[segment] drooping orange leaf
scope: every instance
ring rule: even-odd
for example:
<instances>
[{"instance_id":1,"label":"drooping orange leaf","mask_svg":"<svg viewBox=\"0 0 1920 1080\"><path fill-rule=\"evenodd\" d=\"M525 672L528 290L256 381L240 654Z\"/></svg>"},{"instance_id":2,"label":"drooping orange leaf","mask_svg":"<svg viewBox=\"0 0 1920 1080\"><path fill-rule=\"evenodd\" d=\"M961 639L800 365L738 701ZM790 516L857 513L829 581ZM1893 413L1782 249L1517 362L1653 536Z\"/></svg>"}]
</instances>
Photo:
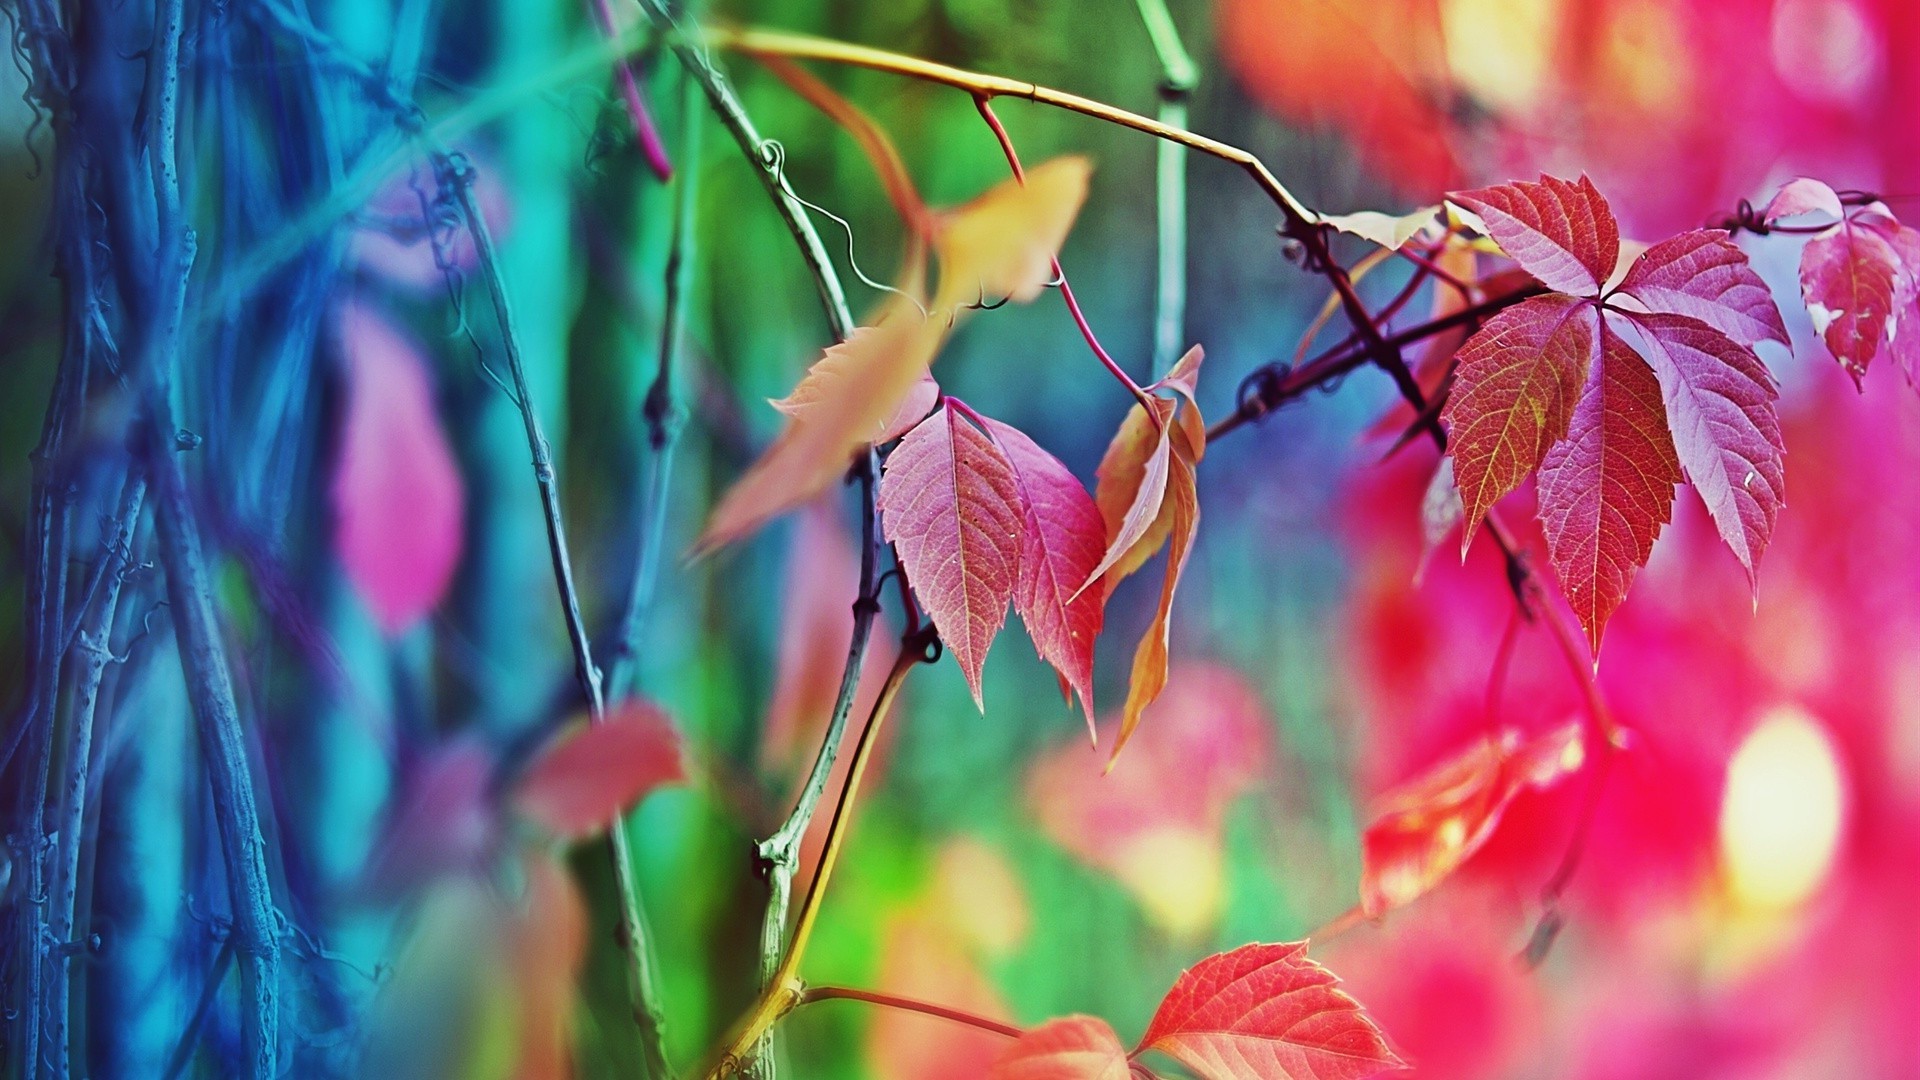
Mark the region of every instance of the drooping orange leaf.
<instances>
[{"instance_id":1,"label":"drooping orange leaf","mask_svg":"<svg viewBox=\"0 0 1920 1080\"><path fill-rule=\"evenodd\" d=\"M599 831L655 787L685 778L679 735L664 712L654 704L637 699L618 706L597 723L582 724L562 735L530 765L514 789L512 805L519 814L562 839L576 839Z\"/></svg>"},{"instance_id":2,"label":"drooping orange leaf","mask_svg":"<svg viewBox=\"0 0 1920 1080\"><path fill-rule=\"evenodd\" d=\"M818 410L822 399L861 392L859 387L848 380L866 375L859 362L862 339L879 332L875 327L860 327L846 345L829 348L785 398L770 400L771 405L789 418L799 420ZM895 411L876 425L868 442L879 444L898 438L927 415L939 398L940 386L929 372L924 372L900 401Z\"/></svg>"},{"instance_id":3,"label":"drooping orange leaf","mask_svg":"<svg viewBox=\"0 0 1920 1080\"><path fill-rule=\"evenodd\" d=\"M1194 399L1204 351L1197 345L1184 354L1164 378L1147 388L1151 392L1172 391L1185 401L1154 397L1155 418L1138 402L1128 412L1097 468L1095 501L1107 526L1107 550L1087 580L1087 586L1103 576L1106 594L1156 553L1172 531L1172 511L1165 499L1174 446L1168 433L1177 425L1186 433L1190 463L1197 463L1205 452L1206 426Z\"/></svg>"},{"instance_id":4,"label":"drooping orange leaf","mask_svg":"<svg viewBox=\"0 0 1920 1080\"><path fill-rule=\"evenodd\" d=\"M1575 722L1529 738L1511 727L1502 731L1497 740L1482 740L1381 796L1379 813L1362 838L1361 908L1370 919L1409 903L1432 889L1472 856L1489 839L1508 806L1523 790L1548 788L1580 769L1585 759L1581 725Z\"/></svg>"},{"instance_id":5,"label":"drooping orange leaf","mask_svg":"<svg viewBox=\"0 0 1920 1080\"><path fill-rule=\"evenodd\" d=\"M1003 623L1019 582L1024 515L1014 467L989 436L962 414L964 405L949 397L944 407L907 434L887 459L877 498L885 537L896 546L912 589L963 671L977 706L984 709L980 674L988 649Z\"/></svg>"},{"instance_id":6,"label":"drooping orange leaf","mask_svg":"<svg viewBox=\"0 0 1920 1080\"><path fill-rule=\"evenodd\" d=\"M1307 942L1250 945L1206 958L1181 975L1162 1002L1134 1054L1153 1049L1176 1059L1204 1080L1355 1080L1407 1067L1389 1047L1379 1027L1353 998L1339 989L1334 974L1306 956Z\"/></svg>"},{"instance_id":7,"label":"drooping orange leaf","mask_svg":"<svg viewBox=\"0 0 1920 1080\"><path fill-rule=\"evenodd\" d=\"M1098 1018L1081 1014L1051 1020L1026 1032L999 1055L988 1075L990 1080L1129 1080L1130 1064L1126 1050L1109 1024Z\"/></svg>"},{"instance_id":8,"label":"drooping orange leaf","mask_svg":"<svg viewBox=\"0 0 1920 1080\"><path fill-rule=\"evenodd\" d=\"M694 550L700 556L747 536L775 517L803 504L835 484L857 450L889 430L892 420L912 408L908 401L920 386L945 333L942 321L926 317L910 299L900 296L891 303L871 330L832 347L818 367L825 369L816 387L795 404L800 414L724 496L711 514Z\"/></svg>"},{"instance_id":9,"label":"drooping orange leaf","mask_svg":"<svg viewBox=\"0 0 1920 1080\"><path fill-rule=\"evenodd\" d=\"M1199 509L1194 469L1196 456L1185 428L1176 425L1171 428L1172 451L1166 487L1165 505L1169 508L1169 551L1161 592L1154 619L1136 647L1121 725L1112 753L1115 759L1137 728L1146 708L1158 697L1166 684L1171 630L1170 618L1174 598L1197 532Z\"/></svg>"},{"instance_id":10,"label":"drooping orange leaf","mask_svg":"<svg viewBox=\"0 0 1920 1080\"><path fill-rule=\"evenodd\" d=\"M935 246L941 261L941 279L934 307L939 310L1004 296L1018 302L1032 301L1052 278L1052 264L1086 196L1092 165L1085 157L1069 156L1052 159L1026 170L1025 183L1010 179L999 184L978 198L941 216Z\"/></svg>"}]
</instances>

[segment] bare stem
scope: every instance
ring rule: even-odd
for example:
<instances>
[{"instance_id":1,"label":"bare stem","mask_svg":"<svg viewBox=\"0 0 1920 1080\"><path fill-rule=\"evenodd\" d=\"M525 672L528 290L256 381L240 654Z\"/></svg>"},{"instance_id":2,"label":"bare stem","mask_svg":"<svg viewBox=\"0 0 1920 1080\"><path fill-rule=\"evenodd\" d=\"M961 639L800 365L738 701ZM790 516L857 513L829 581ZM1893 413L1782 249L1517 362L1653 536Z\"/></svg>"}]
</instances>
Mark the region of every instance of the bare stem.
<instances>
[{"instance_id":1,"label":"bare stem","mask_svg":"<svg viewBox=\"0 0 1920 1080\"><path fill-rule=\"evenodd\" d=\"M1019 1038L1024 1032L1021 1028L963 1010L916 999L847 987L827 986L808 987L800 996L797 1006L831 1000L851 1000L898 1010L913 1012L954 1022L1011 1038Z\"/></svg>"},{"instance_id":2,"label":"bare stem","mask_svg":"<svg viewBox=\"0 0 1920 1080\"><path fill-rule=\"evenodd\" d=\"M606 719L601 674L594 660L573 574L550 447L539 420L526 375L515 320L491 232L472 195L470 167L449 155L439 155L438 164L457 200L483 272L501 334L514 401L520 412L540 495L554 577L574 658L576 676L595 724ZM620 932L628 963L629 990L649 1076L668 1076L663 1037L664 1018L655 984L651 937L632 859L632 840L625 815L615 818L608 835L619 902Z\"/></svg>"}]
</instances>

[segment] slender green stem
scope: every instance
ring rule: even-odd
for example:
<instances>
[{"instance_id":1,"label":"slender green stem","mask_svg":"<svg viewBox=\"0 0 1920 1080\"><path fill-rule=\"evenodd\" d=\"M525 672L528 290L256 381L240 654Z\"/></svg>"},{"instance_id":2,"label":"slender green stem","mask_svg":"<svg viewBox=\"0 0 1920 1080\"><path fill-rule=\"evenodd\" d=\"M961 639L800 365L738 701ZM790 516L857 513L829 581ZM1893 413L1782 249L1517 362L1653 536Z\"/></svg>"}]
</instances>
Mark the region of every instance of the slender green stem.
<instances>
[{"instance_id":1,"label":"slender green stem","mask_svg":"<svg viewBox=\"0 0 1920 1080\"><path fill-rule=\"evenodd\" d=\"M802 1005L831 1000L850 1000L935 1017L1011 1038L1018 1038L1024 1033L1021 1028L963 1010L907 997L847 987L829 986L809 986L801 995L798 1004Z\"/></svg>"},{"instance_id":2,"label":"slender green stem","mask_svg":"<svg viewBox=\"0 0 1920 1080\"><path fill-rule=\"evenodd\" d=\"M1157 142L1156 181L1157 268L1154 331L1154 376L1164 375L1177 360L1183 349L1186 299L1187 221L1188 208L1186 174L1188 147L1165 138ZM1190 96L1199 79L1198 68L1186 50L1164 0L1137 0L1137 5L1161 69L1160 101L1156 119L1169 128L1187 128Z\"/></svg>"}]
</instances>

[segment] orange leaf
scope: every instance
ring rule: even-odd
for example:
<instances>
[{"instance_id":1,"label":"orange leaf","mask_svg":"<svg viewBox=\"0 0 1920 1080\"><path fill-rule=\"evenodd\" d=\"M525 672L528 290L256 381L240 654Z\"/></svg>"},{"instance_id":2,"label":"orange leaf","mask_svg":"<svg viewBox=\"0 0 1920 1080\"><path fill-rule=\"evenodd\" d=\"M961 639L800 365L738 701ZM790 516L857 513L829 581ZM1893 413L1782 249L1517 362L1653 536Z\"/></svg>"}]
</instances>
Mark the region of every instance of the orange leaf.
<instances>
[{"instance_id":1,"label":"orange leaf","mask_svg":"<svg viewBox=\"0 0 1920 1080\"><path fill-rule=\"evenodd\" d=\"M817 388L789 399L798 412L791 424L719 501L695 547L695 556L703 555L751 534L773 517L800 506L837 482L855 452L888 429L923 379L945 334L942 320L926 318L912 301L901 296L887 307L874 327L830 348L817 368Z\"/></svg>"},{"instance_id":2,"label":"orange leaf","mask_svg":"<svg viewBox=\"0 0 1920 1080\"><path fill-rule=\"evenodd\" d=\"M685 778L678 734L664 713L652 703L637 700L622 704L597 724L579 725L540 755L529 767L515 788L511 803L518 812L560 838L577 839L606 827L622 812L656 786Z\"/></svg>"},{"instance_id":3,"label":"orange leaf","mask_svg":"<svg viewBox=\"0 0 1920 1080\"><path fill-rule=\"evenodd\" d=\"M1184 410L1179 400L1155 399L1156 423L1138 403L1130 409L1097 468L1095 502L1107 524L1108 550L1087 581L1105 576L1104 589L1108 593L1155 554L1173 530L1172 510L1164 498L1174 449L1167 432L1176 425L1184 431L1191 465L1205 455L1206 427L1196 403L1197 381L1204 354L1198 345L1189 350L1161 380L1146 389L1154 392L1171 390L1186 400Z\"/></svg>"},{"instance_id":4,"label":"orange leaf","mask_svg":"<svg viewBox=\"0 0 1920 1080\"><path fill-rule=\"evenodd\" d=\"M534 857L525 860L526 892L507 927L514 983L520 994L521 1039L519 1061L514 1075L521 1080L562 1080L571 1075L569 1020L586 941L586 914L574 884L557 861Z\"/></svg>"},{"instance_id":5,"label":"orange leaf","mask_svg":"<svg viewBox=\"0 0 1920 1080\"><path fill-rule=\"evenodd\" d=\"M1585 760L1581 728L1577 721L1529 739L1513 728L1502 730L1498 741L1484 740L1398 786L1381 798L1382 810L1363 836L1362 909L1370 919L1412 901L1450 875L1488 840L1508 806L1523 790L1547 788L1579 769Z\"/></svg>"},{"instance_id":6,"label":"orange leaf","mask_svg":"<svg viewBox=\"0 0 1920 1080\"><path fill-rule=\"evenodd\" d=\"M1166 504L1170 509L1170 547L1158 606L1154 620L1136 647L1121 726L1112 753L1115 759L1137 727L1144 712L1166 686L1172 602L1198 529L1199 511L1194 471L1196 455L1183 426L1171 428L1172 456L1166 491Z\"/></svg>"},{"instance_id":7,"label":"orange leaf","mask_svg":"<svg viewBox=\"0 0 1920 1080\"><path fill-rule=\"evenodd\" d=\"M1026 171L1025 183L1008 179L973 201L945 214L935 242L942 266L941 281L935 307L941 309L1005 296L1022 303L1034 299L1053 277L1052 264L1086 196L1092 165L1085 157L1069 156L1050 160Z\"/></svg>"}]
</instances>

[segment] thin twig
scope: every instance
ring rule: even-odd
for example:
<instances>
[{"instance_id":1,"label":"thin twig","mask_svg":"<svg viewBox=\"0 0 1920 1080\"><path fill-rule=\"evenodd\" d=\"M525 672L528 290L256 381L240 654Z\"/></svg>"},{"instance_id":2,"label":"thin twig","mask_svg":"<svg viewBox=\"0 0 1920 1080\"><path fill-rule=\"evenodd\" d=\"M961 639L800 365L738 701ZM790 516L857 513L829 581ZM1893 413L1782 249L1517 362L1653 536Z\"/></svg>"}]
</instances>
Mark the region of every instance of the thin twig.
<instances>
[{"instance_id":1,"label":"thin twig","mask_svg":"<svg viewBox=\"0 0 1920 1080\"><path fill-rule=\"evenodd\" d=\"M1182 352L1185 332L1187 232L1186 146L1170 140L1160 140L1156 150L1156 185L1157 260L1153 374L1158 378L1169 370ZM1199 78L1198 68L1186 50L1164 0L1136 0L1161 69L1160 101L1156 119L1169 128L1186 128L1189 101Z\"/></svg>"},{"instance_id":2,"label":"thin twig","mask_svg":"<svg viewBox=\"0 0 1920 1080\"><path fill-rule=\"evenodd\" d=\"M541 424L526 375L516 323L494 240L472 192L471 167L453 155L437 154L437 166L453 193L476 250L500 332L515 403L520 412L541 502L553 573L574 658L576 677L594 723L604 721L606 712L601 673L595 664L573 574L551 450ZM628 961L629 990L649 1076L668 1076L663 1037L664 1016L655 983L652 943L632 856L632 841L626 816L616 816L608 833L617 891L622 942Z\"/></svg>"},{"instance_id":3,"label":"thin twig","mask_svg":"<svg viewBox=\"0 0 1920 1080\"><path fill-rule=\"evenodd\" d=\"M608 667L608 697L616 703L625 699L633 686L638 658L638 638L655 590L661 553L665 544L665 522L673 460L685 418L685 408L679 401L676 379L685 345L687 316L696 244L693 234L698 197L698 153L703 114L691 85L692 77L684 73L679 87L681 135L678 155L681 165L674 193L674 219L665 272L665 296L657 370L642 407L649 445L644 494L640 514L641 531L634 574Z\"/></svg>"}]
</instances>

